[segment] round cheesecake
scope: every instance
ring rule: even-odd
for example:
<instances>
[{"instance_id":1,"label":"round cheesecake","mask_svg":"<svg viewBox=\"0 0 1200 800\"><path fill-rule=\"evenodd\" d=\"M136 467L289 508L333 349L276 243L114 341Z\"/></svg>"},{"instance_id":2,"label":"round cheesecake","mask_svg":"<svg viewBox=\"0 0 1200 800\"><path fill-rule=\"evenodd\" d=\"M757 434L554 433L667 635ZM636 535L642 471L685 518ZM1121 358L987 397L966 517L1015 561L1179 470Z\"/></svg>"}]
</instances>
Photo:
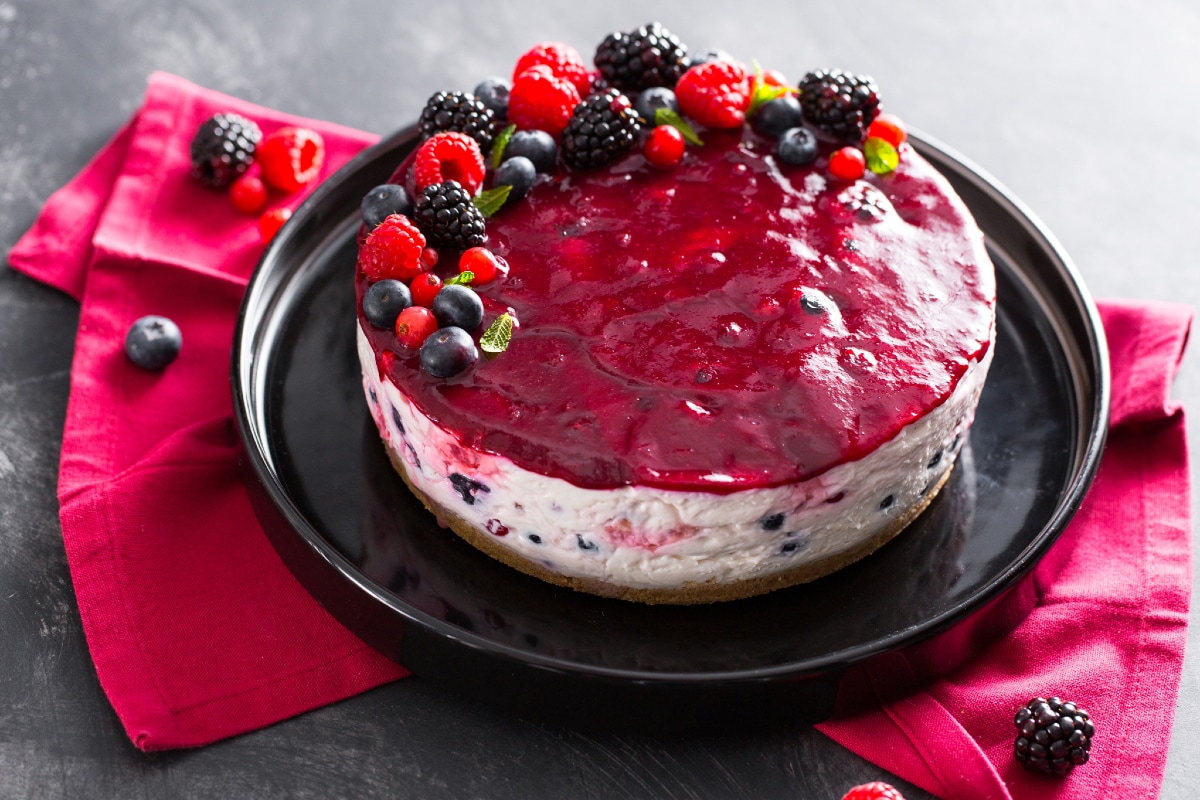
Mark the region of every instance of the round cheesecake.
<instances>
[{"instance_id":1,"label":"round cheesecake","mask_svg":"<svg viewBox=\"0 0 1200 800\"><path fill-rule=\"evenodd\" d=\"M517 320L508 349L448 379L423 371L419 353L365 319L361 301L371 281L358 271L358 348L367 400L390 458L407 485L442 523L486 554L538 578L586 592L650 603L699 603L737 599L816 579L866 556L900 533L930 502L947 479L972 420L994 348L995 278L978 227L945 179L906 143L894 172L848 180L832 177L827 164L836 145L822 141L818 158L807 166L788 166L774 154L774 140L746 129L708 131L673 170L653 168L637 150L598 170L560 168L487 220L487 248L507 262L508 272L475 287L486 311L475 338L503 312ZM412 185L409 163L393 179Z\"/></svg>"}]
</instances>

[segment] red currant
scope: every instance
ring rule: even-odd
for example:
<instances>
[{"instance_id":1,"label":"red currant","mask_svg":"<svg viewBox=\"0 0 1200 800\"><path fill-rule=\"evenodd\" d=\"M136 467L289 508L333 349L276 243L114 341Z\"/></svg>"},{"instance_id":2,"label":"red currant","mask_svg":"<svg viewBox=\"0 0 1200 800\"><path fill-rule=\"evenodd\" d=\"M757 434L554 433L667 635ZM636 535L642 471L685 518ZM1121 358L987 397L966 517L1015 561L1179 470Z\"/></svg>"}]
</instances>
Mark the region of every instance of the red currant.
<instances>
[{"instance_id":1,"label":"red currant","mask_svg":"<svg viewBox=\"0 0 1200 800\"><path fill-rule=\"evenodd\" d=\"M834 152L829 159L829 171L834 177L845 180L856 180L862 177L865 171L865 158L863 152L857 148L850 146L846 146Z\"/></svg>"},{"instance_id":2,"label":"red currant","mask_svg":"<svg viewBox=\"0 0 1200 800\"><path fill-rule=\"evenodd\" d=\"M898 116L886 113L880 113L868 128L867 137L882 139L897 148L907 139L907 128Z\"/></svg>"},{"instance_id":3,"label":"red currant","mask_svg":"<svg viewBox=\"0 0 1200 800\"><path fill-rule=\"evenodd\" d=\"M678 164L683 157L686 145L683 137L678 129L670 125L661 125L654 128L646 140L643 149L644 156L652 165L662 168L669 168Z\"/></svg>"},{"instance_id":4,"label":"red currant","mask_svg":"<svg viewBox=\"0 0 1200 800\"><path fill-rule=\"evenodd\" d=\"M261 236L264 242L269 242L283 225L292 215L291 209L284 207L278 207L267 211L261 215L258 222Z\"/></svg>"},{"instance_id":5,"label":"red currant","mask_svg":"<svg viewBox=\"0 0 1200 800\"><path fill-rule=\"evenodd\" d=\"M438 326L436 319L431 311L426 307L414 305L402 310L397 318L395 330L397 337L401 344L415 349L420 347L429 336L437 330Z\"/></svg>"},{"instance_id":6,"label":"red currant","mask_svg":"<svg viewBox=\"0 0 1200 800\"><path fill-rule=\"evenodd\" d=\"M468 271L472 272L474 276L473 284L481 284L490 282L500 275L507 273L508 266L505 260L483 247L473 247L463 252L460 258L458 268L460 273Z\"/></svg>"},{"instance_id":7,"label":"red currant","mask_svg":"<svg viewBox=\"0 0 1200 800\"><path fill-rule=\"evenodd\" d=\"M419 261L425 272L429 271L438 263L439 257L437 251L432 248L427 247L422 250Z\"/></svg>"},{"instance_id":8,"label":"red currant","mask_svg":"<svg viewBox=\"0 0 1200 800\"><path fill-rule=\"evenodd\" d=\"M229 188L229 197L232 204L237 211L248 216L259 216L266 207L268 196L267 187L261 179L255 175L247 174L237 179Z\"/></svg>"},{"instance_id":9,"label":"red currant","mask_svg":"<svg viewBox=\"0 0 1200 800\"><path fill-rule=\"evenodd\" d=\"M442 280L434 273L422 273L414 278L409 286L414 305L430 308L435 297L442 287Z\"/></svg>"}]
</instances>

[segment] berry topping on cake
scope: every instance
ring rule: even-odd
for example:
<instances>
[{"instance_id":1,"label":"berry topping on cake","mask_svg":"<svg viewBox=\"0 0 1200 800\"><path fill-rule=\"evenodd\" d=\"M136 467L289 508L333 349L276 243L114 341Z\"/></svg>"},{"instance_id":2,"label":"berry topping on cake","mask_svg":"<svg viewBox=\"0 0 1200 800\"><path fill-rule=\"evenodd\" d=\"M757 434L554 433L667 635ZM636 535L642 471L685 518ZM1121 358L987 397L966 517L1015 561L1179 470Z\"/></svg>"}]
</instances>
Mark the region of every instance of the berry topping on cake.
<instances>
[{"instance_id":1,"label":"berry topping on cake","mask_svg":"<svg viewBox=\"0 0 1200 800\"><path fill-rule=\"evenodd\" d=\"M409 218L400 214L391 214L369 233L359 251L359 264L364 274L373 282L389 278L408 281L422 273L421 255L426 243L425 236Z\"/></svg>"},{"instance_id":2,"label":"berry topping on cake","mask_svg":"<svg viewBox=\"0 0 1200 800\"><path fill-rule=\"evenodd\" d=\"M787 93L762 104L752 116L751 123L755 130L765 135L777 137L791 129L800 127L803 120L803 114L799 100L793 94Z\"/></svg>"},{"instance_id":3,"label":"berry topping on cake","mask_svg":"<svg viewBox=\"0 0 1200 800\"><path fill-rule=\"evenodd\" d=\"M539 173L553 173L556 164L558 149L554 139L546 130L533 130L518 130L513 133L503 153L503 159L507 161L518 156L528 158Z\"/></svg>"},{"instance_id":4,"label":"berry topping on cake","mask_svg":"<svg viewBox=\"0 0 1200 800\"><path fill-rule=\"evenodd\" d=\"M853 787L843 796L842 800L904 800L902 794L894 787L884 782L877 781Z\"/></svg>"},{"instance_id":5,"label":"berry topping on cake","mask_svg":"<svg viewBox=\"0 0 1200 800\"><path fill-rule=\"evenodd\" d=\"M374 188L364 196L361 206L361 211L363 222L369 230L373 229L386 219L389 215L396 214L408 215L411 211L412 205L407 193L403 187L397 184L384 184Z\"/></svg>"},{"instance_id":6,"label":"berry topping on cake","mask_svg":"<svg viewBox=\"0 0 1200 800\"><path fill-rule=\"evenodd\" d=\"M627 90L639 90L657 86L673 87L687 68L687 48L681 41L655 21L630 32L616 32L608 35L598 47L593 60L608 85Z\"/></svg>"},{"instance_id":7,"label":"berry topping on cake","mask_svg":"<svg viewBox=\"0 0 1200 800\"><path fill-rule=\"evenodd\" d=\"M523 156L516 156L503 161L495 171L493 177L494 186L512 186L508 199L519 200L526 196L531 189L536 178L536 168L531 160Z\"/></svg>"},{"instance_id":8,"label":"berry topping on cake","mask_svg":"<svg viewBox=\"0 0 1200 800\"><path fill-rule=\"evenodd\" d=\"M496 255L486 248L480 247L474 247L465 251L460 258L458 266L460 274L470 272L473 276L473 284L485 284L495 280L498 276L507 273L508 266L504 259Z\"/></svg>"},{"instance_id":9,"label":"berry topping on cake","mask_svg":"<svg viewBox=\"0 0 1200 800\"><path fill-rule=\"evenodd\" d=\"M315 180L324 164L325 150L324 140L318 132L309 128L288 125L267 136L258 148L256 159L261 168L263 180L271 187L286 193L294 192Z\"/></svg>"},{"instance_id":10,"label":"berry topping on cake","mask_svg":"<svg viewBox=\"0 0 1200 800\"><path fill-rule=\"evenodd\" d=\"M797 127L785 131L780 137L776 145L776 154L781 161L787 164L795 166L802 166L810 164L816 159L819 151L817 139L813 133L804 127Z\"/></svg>"},{"instance_id":11,"label":"berry topping on cake","mask_svg":"<svg viewBox=\"0 0 1200 800\"><path fill-rule=\"evenodd\" d=\"M414 161L414 180L418 190L448 181L455 181L470 195L476 194L484 181L486 168L480 148L476 141L466 134L458 132L444 132L433 135L418 148Z\"/></svg>"},{"instance_id":12,"label":"berry topping on cake","mask_svg":"<svg viewBox=\"0 0 1200 800\"><path fill-rule=\"evenodd\" d=\"M509 100L509 94L511 87L510 82L498 77L491 77L483 80L474 88L473 93L485 106L492 110L495 121L500 122L507 120Z\"/></svg>"},{"instance_id":13,"label":"berry topping on cake","mask_svg":"<svg viewBox=\"0 0 1200 800\"><path fill-rule=\"evenodd\" d=\"M668 109L676 113L680 110L677 98L674 91L665 87L652 87L641 92L634 103L634 108L643 124L647 126L653 126L657 124L657 109Z\"/></svg>"},{"instance_id":14,"label":"berry topping on cake","mask_svg":"<svg viewBox=\"0 0 1200 800\"><path fill-rule=\"evenodd\" d=\"M422 368L431 375L438 378L448 378L462 373L478 359L478 350L470 334L462 328L451 326L439 329L426 339L420 350L420 357Z\"/></svg>"},{"instance_id":15,"label":"berry topping on cake","mask_svg":"<svg viewBox=\"0 0 1200 800\"><path fill-rule=\"evenodd\" d=\"M227 113L213 115L201 124L195 134L190 147L191 173L193 177L214 188L225 188L246 171L254 160L256 150L263 136L257 124L239 115Z\"/></svg>"},{"instance_id":16,"label":"berry topping on cake","mask_svg":"<svg viewBox=\"0 0 1200 800\"><path fill-rule=\"evenodd\" d=\"M466 286L455 284L448 284L443 287L434 298L431 309L440 327L458 327L471 332L482 323L484 311L482 302L478 294Z\"/></svg>"},{"instance_id":17,"label":"berry topping on cake","mask_svg":"<svg viewBox=\"0 0 1200 800\"><path fill-rule=\"evenodd\" d=\"M137 319L130 327L125 338L124 349L129 360L138 367L150 371L161 370L177 358L182 346L182 334L177 325L171 320L163 316L149 315Z\"/></svg>"},{"instance_id":18,"label":"berry topping on cake","mask_svg":"<svg viewBox=\"0 0 1200 800\"><path fill-rule=\"evenodd\" d=\"M1085 711L1072 702L1064 702L1055 696L1048 699L1038 697L1033 699L1015 715L1014 722L1018 732L1014 745L1014 755L1023 766L1032 771L1048 774L1066 775L1075 767L1086 763L1089 759L1091 744L1095 731L1094 725Z\"/></svg>"},{"instance_id":19,"label":"berry topping on cake","mask_svg":"<svg viewBox=\"0 0 1200 800\"><path fill-rule=\"evenodd\" d=\"M421 347L427 338L438 329L437 321L430 309L420 305L412 305L400 311L395 321L395 333L400 344L415 349Z\"/></svg>"},{"instance_id":20,"label":"berry topping on cake","mask_svg":"<svg viewBox=\"0 0 1200 800\"><path fill-rule=\"evenodd\" d=\"M562 135L562 152L565 163L576 168L596 168L611 163L633 147L640 127L637 115L627 97L615 89L609 89L604 92L592 95L575 109Z\"/></svg>"},{"instance_id":21,"label":"berry topping on cake","mask_svg":"<svg viewBox=\"0 0 1200 800\"><path fill-rule=\"evenodd\" d=\"M371 324L380 329L394 329L398 315L405 309L412 305L412 298L408 287L401 280L391 279L383 279L371 285L363 297L362 306L364 315Z\"/></svg>"},{"instance_id":22,"label":"berry topping on cake","mask_svg":"<svg viewBox=\"0 0 1200 800\"><path fill-rule=\"evenodd\" d=\"M656 167L667 168L677 165L682 159L686 147L683 135L677 128L669 125L663 125L653 129L643 145L643 154L647 160Z\"/></svg>"},{"instance_id":23,"label":"berry topping on cake","mask_svg":"<svg viewBox=\"0 0 1200 800\"><path fill-rule=\"evenodd\" d=\"M545 131L553 136L558 136L566 126L575 107L580 103L581 97L573 82L556 76L550 68L544 65L536 65L515 76L509 97L508 120L519 128Z\"/></svg>"},{"instance_id":24,"label":"berry topping on cake","mask_svg":"<svg viewBox=\"0 0 1200 800\"><path fill-rule=\"evenodd\" d=\"M744 124L746 111L750 102L751 84L749 75L744 67L733 61L714 61L692 67L683 74L675 88L676 95L683 113L705 126L713 128L737 128Z\"/></svg>"},{"instance_id":25,"label":"berry topping on cake","mask_svg":"<svg viewBox=\"0 0 1200 800\"><path fill-rule=\"evenodd\" d=\"M872 78L835 69L810 71L799 84L800 100L805 119L811 124L841 141L858 144L864 137L867 129L878 113L879 107L878 90Z\"/></svg>"},{"instance_id":26,"label":"berry topping on cake","mask_svg":"<svg viewBox=\"0 0 1200 800\"><path fill-rule=\"evenodd\" d=\"M268 191L266 186L258 176L247 173L235 180L229 190L230 202L238 212L251 216L256 216L262 213L266 206L268 198Z\"/></svg>"},{"instance_id":27,"label":"berry topping on cake","mask_svg":"<svg viewBox=\"0 0 1200 800\"><path fill-rule=\"evenodd\" d=\"M545 42L536 45L527 51L518 59L513 73L514 79L526 70L535 66L544 66L549 68L553 75L572 84L581 98L587 96L591 90L591 81L588 67L579 52L570 45L558 42Z\"/></svg>"},{"instance_id":28,"label":"berry topping on cake","mask_svg":"<svg viewBox=\"0 0 1200 800\"><path fill-rule=\"evenodd\" d=\"M437 248L445 247L459 251L483 244L487 235L484 217L473 204L467 191L455 179L426 186L415 200L413 215L418 226L432 245Z\"/></svg>"},{"instance_id":29,"label":"berry topping on cake","mask_svg":"<svg viewBox=\"0 0 1200 800\"><path fill-rule=\"evenodd\" d=\"M829 162L829 171L833 176L843 180L856 180L865 174L865 158L862 150L854 147L847 146L839 149L830 155Z\"/></svg>"},{"instance_id":30,"label":"berry topping on cake","mask_svg":"<svg viewBox=\"0 0 1200 800\"><path fill-rule=\"evenodd\" d=\"M435 273L424 273L414 278L410 285L410 290L414 304L426 308L430 308L436 296L444 286L442 281Z\"/></svg>"},{"instance_id":31,"label":"berry topping on cake","mask_svg":"<svg viewBox=\"0 0 1200 800\"><path fill-rule=\"evenodd\" d=\"M418 123L418 132L421 139L427 139L441 132L460 132L474 139L482 150L491 148L496 132L495 116L492 109L475 96L460 92L439 92L430 97L420 116Z\"/></svg>"}]
</instances>

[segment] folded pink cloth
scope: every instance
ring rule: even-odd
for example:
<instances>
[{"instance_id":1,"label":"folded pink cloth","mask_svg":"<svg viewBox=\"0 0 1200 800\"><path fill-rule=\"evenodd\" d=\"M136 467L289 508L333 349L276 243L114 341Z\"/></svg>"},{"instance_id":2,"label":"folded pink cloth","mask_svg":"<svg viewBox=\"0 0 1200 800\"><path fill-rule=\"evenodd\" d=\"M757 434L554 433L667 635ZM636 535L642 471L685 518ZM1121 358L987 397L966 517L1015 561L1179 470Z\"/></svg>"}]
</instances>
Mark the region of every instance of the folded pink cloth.
<instances>
[{"instance_id":1,"label":"folded pink cloth","mask_svg":"<svg viewBox=\"0 0 1200 800\"><path fill-rule=\"evenodd\" d=\"M102 686L135 745L148 750L199 745L266 725L403 676L406 671L369 649L326 614L285 570L257 524L238 473L228 372L233 327L243 287L262 249L255 222L236 213L225 197L188 179L188 142L199 123L213 112L230 110L257 120L266 133L285 124L306 124L325 135L328 174L374 137L326 123L298 120L156 73L141 111L72 182L51 197L36 224L8 255L12 266L82 300L60 476L61 525L85 632ZM863 715L826 722L820 730L872 761L945 798L1050 798L1091 791L1091 797L1154 797L1160 785L1183 656L1190 582L1189 486L1182 412L1166 397L1191 323L1191 310L1176 305L1102 303L1114 374L1113 430L1097 483L1063 538L1055 577L1039 575L1040 604L1012 635L945 679ZM1011 760L1012 714L1035 694L1058 694L1077 700L1098 722L1092 762L1062 782L1027 775ZM185 339L181 357L162 373L146 373L127 363L123 338L132 321L147 313L164 314L179 323ZM897 656L887 682L905 669Z\"/></svg>"}]
</instances>

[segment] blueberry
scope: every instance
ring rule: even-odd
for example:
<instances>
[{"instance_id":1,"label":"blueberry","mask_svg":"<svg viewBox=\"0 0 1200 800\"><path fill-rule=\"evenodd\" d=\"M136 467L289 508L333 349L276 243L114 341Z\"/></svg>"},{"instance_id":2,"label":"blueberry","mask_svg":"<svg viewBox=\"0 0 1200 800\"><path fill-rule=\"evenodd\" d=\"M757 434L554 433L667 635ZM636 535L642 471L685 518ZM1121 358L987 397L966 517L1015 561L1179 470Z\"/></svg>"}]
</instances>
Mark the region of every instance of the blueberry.
<instances>
[{"instance_id":1,"label":"blueberry","mask_svg":"<svg viewBox=\"0 0 1200 800\"><path fill-rule=\"evenodd\" d=\"M800 305L803 310L810 315L819 316L827 313L827 300L821 293L810 290L803 293L800 299Z\"/></svg>"},{"instance_id":2,"label":"blueberry","mask_svg":"<svg viewBox=\"0 0 1200 800\"><path fill-rule=\"evenodd\" d=\"M531 161L538 172L549 173L554 171L557 155L557 146L553 138L549 133L539 130L518 130L512 136L503 152L503 159L507 160L519 156L524 156Z\"/></svg>"},{"instance_id":3,"label":"blueberry","mask_svg":"<svg viewBox=\"0 0 1200 800\"><path fill-rule=\"evenodd\" d=\"M460 284L445 285L436 295L431 308L440 328L457 327L467 331L473 330L481 324L483 317L483 304L477 293L468 287Z\"/></svg>"},{"instance_id":4,"label":"blueberry","mask_svg":"<svg viewBox=\"0 0 1200 800\"><path fill-rule=\"evenodd\" d=\"M526 156L516 156L506 160L495 170L493 182L495 186L513 186L508 200L518 200L526 196L532 187L536 176L536 170L532 162Z\"/></svg>"},{"instance_id":5,"label":"blueberry","mask_svg":"<svg viewBox=\"0 0 1200 800\"><path fill-rule=\"evenodd\" d=\"M476 86L473 93L484 105L491 109L497 120L506 121L509 101L510 84L502 78L496 77L489 77Z\"/></svg>"},{"instance_id":6,"label":"blueberry","mask_svg":"<svg viewBox=\"0 0 1200 800\"><path fill-rule=\"evenodd\" d=\"M704 53L695 55L690 58L687 64L688 68L715 61L737 62L733 56L725 51L717 49L711 49Z\"/></svg>"},{"instance_id":7,"label":"blueberry","mask_svg":"<svg viewBox=\"0 0 1200 800\"><path fill-rule=\"evenodd\" d=\"M773 531L781 528L785 520L785 515L783 511L763 517L760 521L760 525L764 530Z\"/></svg>"},{"instance_id":8,"label":"blueberry","mask_svg":"<svg viewBox=\"0 0 1200 800\"><path fill-rule=\"evenodd\" d=\"M408 215L412 208L412 204L404 188L394 184L384 184L374 188L364 196L361 206L361 212L363 221L369 229L375 228L389 215L395 213Z\"/></svg>"},{"instance_id":9,"label":"blueberry","mask_svg":"<svg viewBox=\"0 0 1200 800\"><path fill-rule=\"evenodd\" d=\"M449 478L454 489L467 505L474 505L476 500L475 493L481 491L485 493L490 493L490 488L481 482L460 473L452 473Z\"/></svg>"},{"instance_id":10,"label":"blueberry","mask_svg":"<svg viewBox=\"0 0 1200 800\"><path fill-rule=\"evenodd\" d=\"M448 378L462 373L478 359L478 351L471 336L462 328L452 326L441 328L428 337L420 349L420 358L422 366L428 374L438 378Z\"/></svg>"},{"instance_id":11,"label":"blueberry","mask_svg":"<svg viewBox=\"0 0 1200 800\"><path fill-rule=\"evenodd\" d=\"M160 370L172 362L179 354L182 344L182 334L177 325L171 320L161 316L149 315L136 320L129 329L125 341L125 351L128 358L137 366L146 370Z\"/></svg>"},{"instance_id":12,"label":"blueberry","mask_svg":"<svg viewBox=\"0 0 1200 800\"><path fill-rule=\"evenodd\" d=\"M802 120L802 112L799 100L793 95L789 93L769 101L762 105L751 119L752 127L761 134L778 137L788 130L800 127Z\"/></svg>"},{"instance_id":13,"label":"blueberry","mask_svg":"<svg viewBox=\"0 0 1200 800\"><path fill-rule=\"evenodd\" d=\"M399 313L413 304L410 290L403 282L393 279L385 279L372 284L363 297L362 306L363 312L369 322L376 327L383 329L390 329L395 327Z\"/></svg>"},{"instance_id":14,"label":"blueberry","mask_svg":"<svg viewBox=\"0 0 1200 800\"><path fill-rule=\"evenodd\" d=\"M531 533L528 535L528 539L531 543L541 545L543 541L540 535L536 533Z\"/></svg>"},{"instance_id":15,"label":"blueberry","mask_svg":"<svg viewBox=\"0 0 1200 800\"><path fill-rule=\"evenodd\" d=\"M943 451L939 450L935 454L928 463L927 466L928 469L933 469L939 465L943 456Z\"/></svg>"},{"instance_id":16,"label":"blueberry","mask_svg":"<svg viewBox=\"0 0 1200 800\"><path fill-rule=\"evenodd\" d=\"M816 136L804 127L794 127L781 134L776 147L776 154L780 160L787 164L798 166L810 164L816 159L818 152Z\"/></svg>"},{"instance_id":17,"label":"blueberry","mask_svg":"<svg viewBox=\"0 0 1200 800\"><path fill-rule=\"evenodd\" d=\"M393 420L398 430L402 435L405 434L405 427L399 412L397 408L393 407L391 411Z\"/></svg>"},{"instance_id":18,"label":"blueberry","mask_svg":"<svg viewBox=\"0 0 1200 800\"><path fill-rule=\"evenodd\" d=\"M895 500L895 495L889 494L880 502L879 507L882 510L889 508L894 504Z\"/></svg>"},{"instance_id":19,"label":"blueberry","mask_svg":"<svg viewBox=\"0 0 1200 800\"><path fill-rule=\"evenodd\" d=\"M660 108L668 108L678 113L680 108L675 94L671 89L664 87L651 87L642 92L634 104L634 109L645 123L652 126L656 124L656 111Z\"/></svg>"},{"instance_id":20,"label":"blueberry","mask_svg":"<svg viewBox=\"0 0 1200 800\"><path fill-rule=\"evenodd\" d=\"M576 534L578 549L586 551L591 551L598 550L598 545L594 542L585 539L582 534Z\"/></svg>"}]
</instances>

